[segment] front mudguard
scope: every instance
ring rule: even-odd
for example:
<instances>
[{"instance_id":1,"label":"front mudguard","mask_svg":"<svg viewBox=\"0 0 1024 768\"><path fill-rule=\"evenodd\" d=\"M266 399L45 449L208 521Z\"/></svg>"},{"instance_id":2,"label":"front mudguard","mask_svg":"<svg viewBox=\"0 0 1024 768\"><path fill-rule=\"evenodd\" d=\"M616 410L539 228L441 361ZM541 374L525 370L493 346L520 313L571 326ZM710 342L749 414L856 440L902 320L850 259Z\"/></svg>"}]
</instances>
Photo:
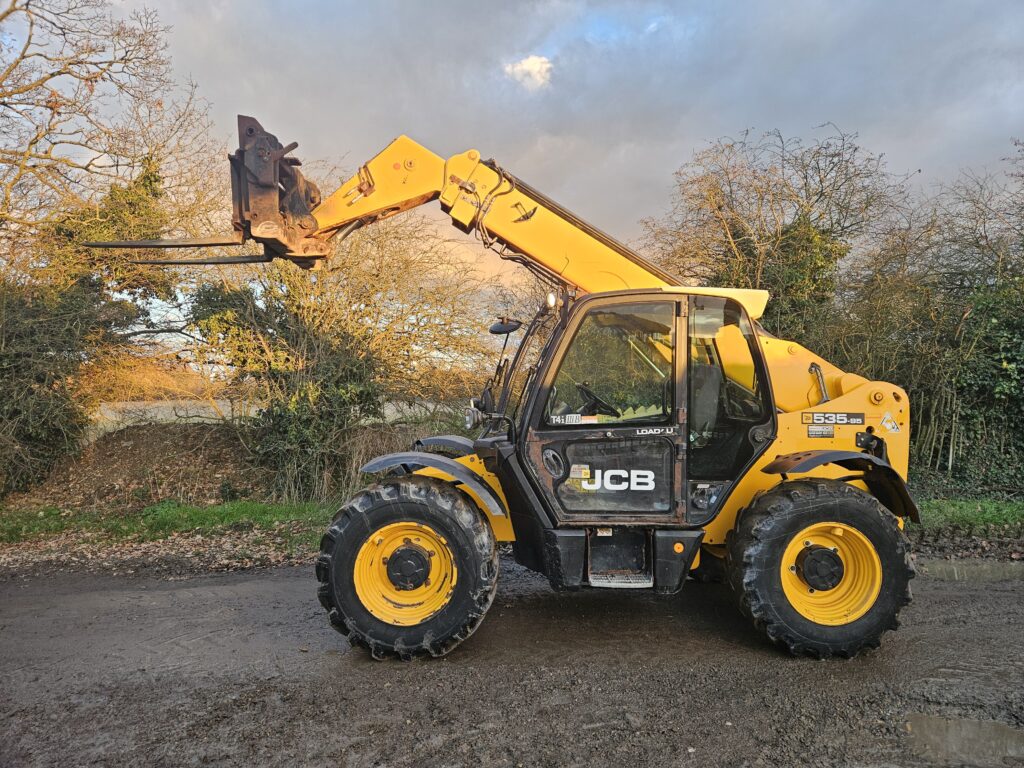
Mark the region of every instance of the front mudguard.
<instances>
[{"instance_id":1,"label":"front mudguard","mask_svg":"<svg viewBox=\"0 0 1024 768\"><path fill-rule=\"evenodd\" d=\"M389 454L375 458L363 466L359 471L370 474L391 470L401 473L419 473L444 479L462 487L486 516L498 541L512 541L515 537L505 500L495 478L490 483L483 475L486 471L481 460L473 454L454 459L442 455L421 451L409 451Z\"/></svg>"},{"instance_id":2,"label":"front mudguard","mask_svg":"<svg viewBox=\"0 0 1024 768\"><path fill-rule=\"evenodd\" d=\"M412 445L410 450L435 453L452 458L457 458L474 453L473 441L463 436L457 435L436 435L417 439Z\"/></svg>"}]
</instances>

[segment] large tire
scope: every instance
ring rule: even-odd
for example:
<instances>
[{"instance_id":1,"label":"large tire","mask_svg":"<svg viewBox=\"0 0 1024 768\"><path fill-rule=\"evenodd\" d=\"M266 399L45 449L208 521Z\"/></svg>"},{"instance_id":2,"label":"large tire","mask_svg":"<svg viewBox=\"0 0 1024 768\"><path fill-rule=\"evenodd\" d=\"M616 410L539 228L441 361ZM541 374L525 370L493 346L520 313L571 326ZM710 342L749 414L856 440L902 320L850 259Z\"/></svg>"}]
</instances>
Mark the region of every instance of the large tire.
<instances>
[{"instance_id":1,"label":"large tire","mask_svg":"<svg viewBox=\"0 0 1024 768\"><path fill-rule=\"evenodd\" d=\"M493 601L497 583L498 562L494 536L486 519L467 496L445 481L416 475L390 478L359 493L341 508L322 540L315 571L320 584L318 596L334 628L348 637L351 645L365 647L375 659L445 655L476 630ZM386 567L392 558L397 563L413 563L407 569L423 582L414 587Z\"/></svg>"},{"instance_id":2,"label":"large tire","mask_svg":"<svg viewBox=\"0 0 1024 768\"><path fill-rule=\"evenodd\" d=\"M727 543L727 568L729 581L738 599L739 607L770 640L794 654L826 659L832 656L851 658L864 648L878 648L883 633L898 628L898 612L911 601L910 579L915 575L909 543L892 514L870 495L846 483L827 479L787 481L756 497L741 513ZM833 566L837 557L842 566Z\"/></svg>"}]
</instances>

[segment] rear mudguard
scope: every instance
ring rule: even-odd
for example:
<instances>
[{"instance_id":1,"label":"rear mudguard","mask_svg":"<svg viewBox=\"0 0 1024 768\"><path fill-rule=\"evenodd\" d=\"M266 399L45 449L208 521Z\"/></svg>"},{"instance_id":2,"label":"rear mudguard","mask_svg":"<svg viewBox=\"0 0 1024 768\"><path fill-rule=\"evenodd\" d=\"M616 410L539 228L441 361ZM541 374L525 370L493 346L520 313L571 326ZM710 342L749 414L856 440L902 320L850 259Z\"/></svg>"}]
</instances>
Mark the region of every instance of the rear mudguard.
<instances>
[{"instance_id":1,"label":"rear mudguard","mask_svg":"<svg viewBox=\"0 0 1024 768\"><path fill-rule=\"evenodd\" d=\"M821 450L796 453L780 456L762 469L764 473L785 475L806 473L819 466L831 463L853 471L863 472L863 476L855 479L863 481L872 495L896 516L907 517L915 523L920 523L920 513L902 477L884 460L867 453L837 450Z\"/></svg>"},{"instance_id":2,"label":"rear mudguard","mask_svg":"<svg viewBox=\"0 0 1024 768\"><path fill-rule=\"evenodd\" d=\"M361 467L360 471L369 474L390 470L397 470L402 473L412 473L439 478L454 483L467 493L488 519L497 541L502 542L514 541L515 537L507 508L507 503L497 478L485 468L482 460L473 453L455 459L428 452L410 451L390 454L378 457Z\"/></svg>"}]
</instances>

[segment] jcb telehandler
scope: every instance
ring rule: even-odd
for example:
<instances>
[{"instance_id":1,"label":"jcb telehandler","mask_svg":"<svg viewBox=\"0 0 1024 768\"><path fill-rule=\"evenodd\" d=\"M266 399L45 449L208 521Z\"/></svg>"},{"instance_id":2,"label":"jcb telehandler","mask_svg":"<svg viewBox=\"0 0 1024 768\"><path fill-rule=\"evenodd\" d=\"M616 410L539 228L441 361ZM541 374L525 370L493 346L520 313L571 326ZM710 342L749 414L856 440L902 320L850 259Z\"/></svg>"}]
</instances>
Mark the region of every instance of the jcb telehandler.
<instances>
[{"instance_id":1,"label":"jcb telehandler","mask_svg":"<svg viewBox=\"0 0 1024 768\"><path fill-rule=\"evenodd\" d=\"M840 370L793 341L775 338L757 324L769 297L765 291L687 286L472 150L443 159L404 136L395 140L324 201L289 154L297 145L283 146L252 118L239 116L240 147L231 157L234 234L213 239L95 243L107 247L188 247L262 242L264 255L147 263L219 264L286 259L309 269L329 257L337 241L376 221L437 199L454 224L551 285L548 299L525 329L514 356L502 357L484 390L467 411L467 424L479 437L439 436L419 438L409 451L378 457L361 469L381 478L342 506L323 537L316 567L320 599L334 627L376 657L446 654L478 628L494 597L498 574L497 544L511 542L515 561L546 576L554 589L613 588L676 594L689 576L726 579L757 629L794 654L847 657L877 645L911 597L909 582L914 573L903 521L919 517L905 484L910 423L908 398L901 388ZM495 334L515 334L521 323L503 318L490 329Z\"/></svg>"}]
</instances>

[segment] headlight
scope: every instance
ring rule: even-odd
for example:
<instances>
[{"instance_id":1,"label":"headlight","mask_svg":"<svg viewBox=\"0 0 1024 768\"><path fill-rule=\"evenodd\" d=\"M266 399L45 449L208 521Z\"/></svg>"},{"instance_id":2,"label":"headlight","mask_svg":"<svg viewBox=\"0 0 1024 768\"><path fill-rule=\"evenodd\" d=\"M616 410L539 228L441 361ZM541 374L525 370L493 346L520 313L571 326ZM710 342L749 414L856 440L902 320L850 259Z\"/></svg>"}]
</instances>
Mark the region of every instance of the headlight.
<instances>
[{"instance_id":1,"label":"headlight","mask_svg":"<svg viewBox=\"0 0 1024 768\"><path fill-rule=\"evenodd\" d=\"M465 427L468 431L478 427L483 423L484 415L481 411L474 407L471 406L465 409Z\"/></svg>"}]
</instances>

